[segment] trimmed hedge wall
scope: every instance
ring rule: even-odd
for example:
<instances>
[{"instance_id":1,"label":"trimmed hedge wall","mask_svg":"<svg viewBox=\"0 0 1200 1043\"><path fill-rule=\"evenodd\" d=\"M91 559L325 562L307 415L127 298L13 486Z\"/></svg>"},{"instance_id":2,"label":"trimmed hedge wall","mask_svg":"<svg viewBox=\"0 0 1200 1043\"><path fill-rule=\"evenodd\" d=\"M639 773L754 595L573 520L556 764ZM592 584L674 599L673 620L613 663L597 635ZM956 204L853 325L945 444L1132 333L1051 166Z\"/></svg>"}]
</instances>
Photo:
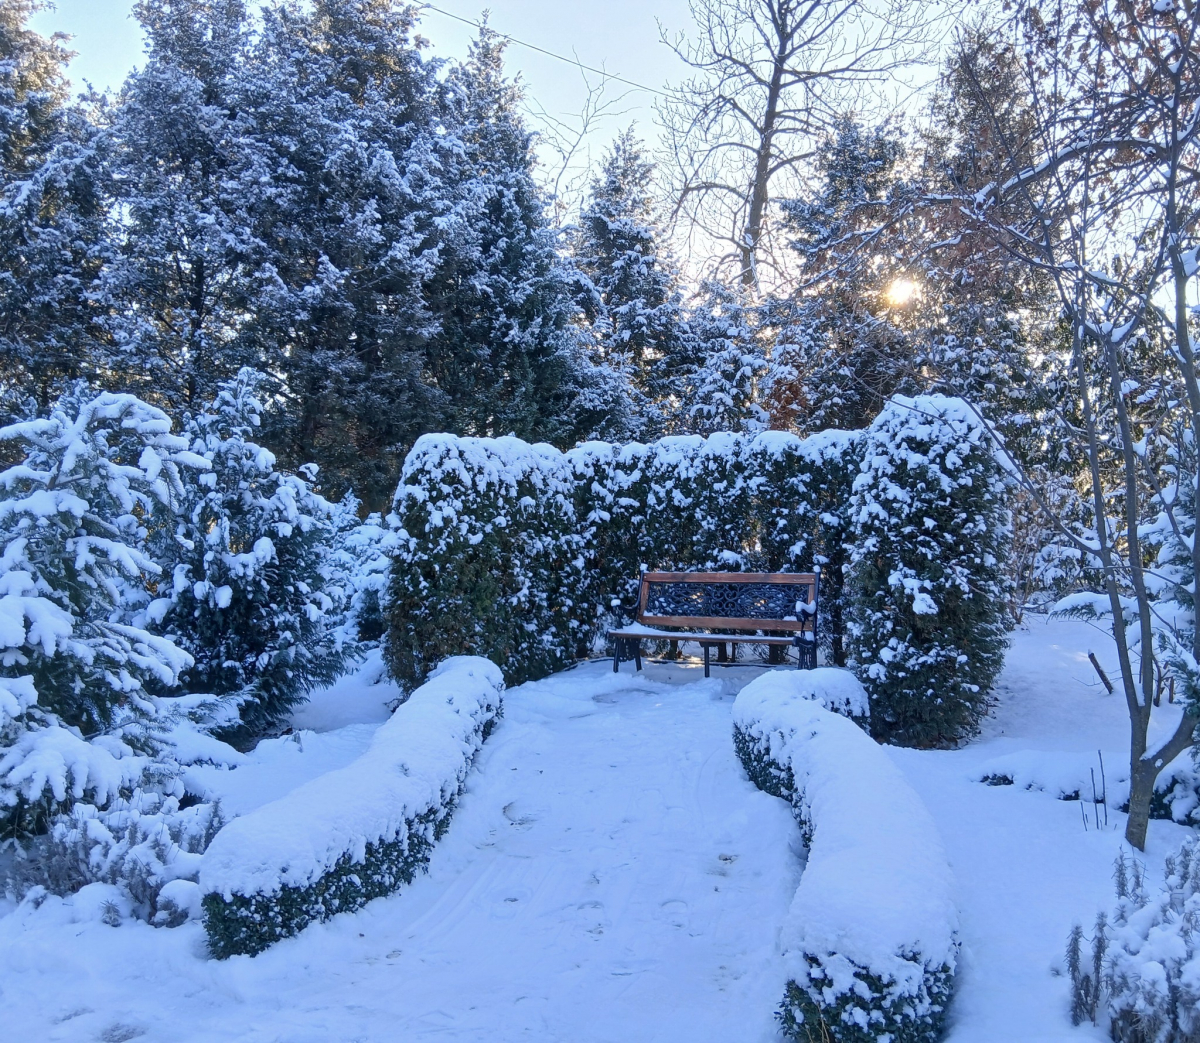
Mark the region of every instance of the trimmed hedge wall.
<instances>
[{"instance_id":1,"label":"trimmed hedge wall","mask_svg":"<svg viewBox=\"0 0 1200 1043\"><path fill-rule=\"evenodd\" d=\"M806 440L777 431L753 437L725 434L665 438L649 445L588 442L567 453L510 438L488 439L425 435L407 457L392 518L401 531L389 589L387 660L393 676L408 688L420 683L430 665L449 655L481 652L501 666L511 684L542 677L589 653L605 628L633 616L640 564L668 570L803 571L822 566L822 633L828 658L842 662L841 607L844 539L861 435L830 431Z\"/></svg>"},{"instance_id":2,"label":"trimmed hedge wall","mask_svg":"<svg viewBox=\"0 0 1200 1043\"><path fill-rule=\"evenodd\" d=\"M975 731L1006 646L1005 552L1009 535L1004 482L988 431L965 402L941 396L892 399L867 432L826 431L805 439L782 432L671 437L649 444L586 443L566 453L510 438L484 439L431 434L420 439L407 459L394 505L400 545L392 567L385 653L392 675L408 688L419 684L432 664L449 655L482 653L500 665L512 683L541 678L593 652L606 628L633 618L640 565L673 571L821 571L819 638L826 662L841 666L851 660L873 699L872 728L876 737L908 745L949 745Z\"/></svg>"},{"instance_id":3,"label":"trimmed hedge wall","mask_svg":"<svg viewBox=\"0 0 1200 1043\"><path fill-rule=\"evenodd\" d=\"M311 923L326 920L338 913L359 909L373 899L385 896L412 882L417 872L426 868L435 842L442 837L449 826L453 804L406 819L404 832L393 839L367 843L361 861L345 853L326 874L307 887L285 886L275 893L245 895L234 892L228 900L214 892L202 898L210 953L219 960L235 955L256 955L275 942L295 934Z\"/></svg>"},{"instance_id":4,"label":"trimmed hedge wall","mask_svg":"<svg viewBox=\"0 0 1200 1043\"><path fill-rule=\"evenodd\" d=\"M476 755L501 715L502 676L494 664L475 656L448 660L381 726L366 753L346 767L321 775L283 797L225 825L201 858L200 880L210 952L217 958L255 954L312 923L358 908L405 885L428 863L434 844L444 835Z\"/></svg>"}]
</instances>

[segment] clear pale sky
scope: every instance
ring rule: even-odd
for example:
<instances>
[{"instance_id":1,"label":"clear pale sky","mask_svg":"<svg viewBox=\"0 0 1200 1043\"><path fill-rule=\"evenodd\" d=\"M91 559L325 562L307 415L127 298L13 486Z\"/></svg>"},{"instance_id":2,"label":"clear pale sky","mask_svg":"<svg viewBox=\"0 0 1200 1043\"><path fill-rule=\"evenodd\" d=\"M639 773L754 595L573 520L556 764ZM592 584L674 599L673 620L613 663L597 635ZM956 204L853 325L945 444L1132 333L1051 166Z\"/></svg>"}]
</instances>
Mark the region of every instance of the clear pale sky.
<instances>
[{"instance_id":1,"label":"clear pale sky","mask_svg":"<svg viewBox=\"0 0 1200 1043\"><path fill-rule=\"evenodd\" d=\"M673 31L691 27L686 0L438 0L437 7L478 22L485 8L490 8L492 28L652 87L681 78L681 66L659 39L656 17ZM143 60L142 40L138 25L130 16L131 0L56 0L56 8L36 15L33 26L43 34L58 30L72 35L71 49L79 53L70 66L71 81L81 90L85 79L98 89L118 89L128 71ZM556 116L578 112L586 95L580 72L571 66L514 44L508 51L509 70L521 73L531 99ZM476 30L434 11L424 11L419 32L432 42L434 54L462 56ZM602 132L606 138L619 126L636 118L647 136L652 136L652 95L634 91L620 104L625 114L613 116ZM612 82L605 96L614 98L626 88Z\"/></svg>"}]
</instances>

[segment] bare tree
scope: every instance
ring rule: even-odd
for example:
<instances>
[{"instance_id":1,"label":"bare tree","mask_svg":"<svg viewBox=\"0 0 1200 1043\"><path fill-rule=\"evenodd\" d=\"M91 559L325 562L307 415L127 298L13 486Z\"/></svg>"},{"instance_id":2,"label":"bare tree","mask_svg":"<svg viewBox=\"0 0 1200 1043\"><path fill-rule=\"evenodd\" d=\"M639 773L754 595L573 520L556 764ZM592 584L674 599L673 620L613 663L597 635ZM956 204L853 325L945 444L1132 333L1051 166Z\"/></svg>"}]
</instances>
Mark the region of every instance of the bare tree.
<instances>
[{"instance_id":1,"label":"bare tree","mask_svg":"<svg viewBox=\"0 0 1200 1043\"><path fill-rule=\"evenodd\" d=\"M958 204L960 212L1017 258L1051 278L1069 334L1072 399L1068 411L1094 514L1090 533L1061 532L1103 574L1103 591L1071 600L1071 612L1109 620L1120 664L1120 684L1131 722L1131 790L1126 840L1144 850L1155 781L1163 767L1193 744L1200 705L1200 546L1195 537L1200 508L1197 449L1200 444L1200 382L1189 302L1200 254L1200 8L1190 0L1178 5L1158 0L1064 0L1046 8L1025 0L1014 21L1032 114L1031 140L1007 143L1012 162L999 179ZM1184 695L1181 715L1152 730L1155 707L1172 678Z\"/></svg>"},{"instance_id":2,"label":"bare tree","mask_svg":"<svg viewBox=\"0 0 1200 1043\"><path fill-rule=\"evenodd\" d=\"M578 110L570 113L553 113L535 99L526 100L526 109L537 129L544 164L539 174L552 198L556 222L560 226L569 222L578 211L595 168L591 146L604 125L625 116L633 106L629 99L637 88L625 89L614 95L609 94L609 87L620 82L602 72L589 76L588 70L580 66L584 97Z\"/></svg>"},{"instance_id":3,"label":"bare tree","mask_svg":"<svg viewBox=\"0 0 1200 1043\"><path fill-rule=\"evenodd\" d=\"M888 84L897 70L912 63L916 45L924 40L931 24L928 6L878 0L691 0L691 11L699 33L694 39L662 32L663 39L695 73L659 105L666 159L662 165L674 181L675 220L686 222L690 238L707 237L723 245L725 263L733 263L746 286L759 285L763 263L773 262L768 207L786 182L794 184L841 114L866 106L869 93Z\"/></svg>"}]
</instances>

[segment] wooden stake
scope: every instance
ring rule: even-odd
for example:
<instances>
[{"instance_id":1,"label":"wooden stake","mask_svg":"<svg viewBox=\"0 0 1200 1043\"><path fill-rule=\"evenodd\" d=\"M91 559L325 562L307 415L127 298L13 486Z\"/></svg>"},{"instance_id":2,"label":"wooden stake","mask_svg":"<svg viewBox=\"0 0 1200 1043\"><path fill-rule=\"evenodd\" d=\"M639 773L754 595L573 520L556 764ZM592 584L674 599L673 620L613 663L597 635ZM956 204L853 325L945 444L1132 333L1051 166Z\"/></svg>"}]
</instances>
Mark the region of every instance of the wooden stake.
<instances>
[{"instance_id":1,"label":"wooden stake","mask_svg":"<svg viewBox=\"0 0 1200 1043\"><path fill-rule=\"evenodd\" d=\"M1110 695L1114 693L1114 687L1099 663L1094 653L1089 650L1088 657L1099 677Z\"/></svg>"}]
</instances>

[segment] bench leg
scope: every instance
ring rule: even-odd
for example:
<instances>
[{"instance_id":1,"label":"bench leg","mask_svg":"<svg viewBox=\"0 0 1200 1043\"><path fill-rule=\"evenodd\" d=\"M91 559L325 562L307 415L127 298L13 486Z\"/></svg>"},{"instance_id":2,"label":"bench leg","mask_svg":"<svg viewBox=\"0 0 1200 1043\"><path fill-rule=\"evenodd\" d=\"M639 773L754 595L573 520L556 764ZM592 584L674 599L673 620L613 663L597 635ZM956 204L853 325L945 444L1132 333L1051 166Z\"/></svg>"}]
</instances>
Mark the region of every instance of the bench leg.
<instances>
[{"instance_id":1,"label":"bench leg","mask_svg":"<svg viewBox=\"0 0 1200 1043\"><path fill-rule=\"evenodd\" d=\"M619 667L621 660L621 639L618 638L614 640L613 669L613 673L619 673Z\"/></svg>"},{"instance_id":2,"label":"bench leg","mask_svg":"<svg viewBox=\"0 0 1200 1043\"><path fill-rule=\"evenodd\" d=\"M634 645L634 654L637 672L642 670L642 664L640 650L640 640L635 640Z\"/></svg>"},{"instance_id":3,"label":"bench leg","mask_svg":"<svg viewBox=\"0 0 1200 1043\"><path fill-rule=\"evenodd\" d=\"M706 643L707 644L703 644L704 668L704 674L705 678L710 677L710 645Z\"/></svg>"}]
</instances>

